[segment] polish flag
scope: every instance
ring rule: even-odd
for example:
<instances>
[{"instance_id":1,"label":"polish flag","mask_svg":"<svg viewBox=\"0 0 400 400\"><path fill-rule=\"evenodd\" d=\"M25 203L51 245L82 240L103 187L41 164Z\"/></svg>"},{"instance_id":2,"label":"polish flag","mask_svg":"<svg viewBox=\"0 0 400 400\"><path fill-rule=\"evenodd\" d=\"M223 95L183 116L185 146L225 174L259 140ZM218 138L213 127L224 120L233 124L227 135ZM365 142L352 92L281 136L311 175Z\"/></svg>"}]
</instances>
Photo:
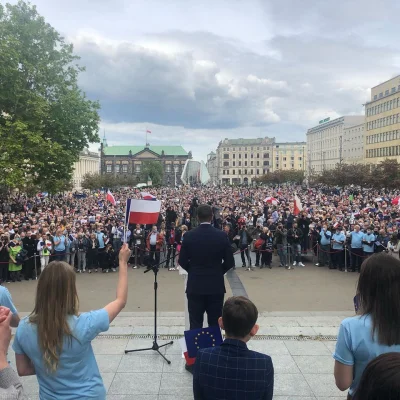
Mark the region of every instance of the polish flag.
<instances>
[{"instance_id":1,"label":"polish flag","mask_svg":"<svg viewBox=\"0 0 400 400\"><path fill-rule=\"evenodd\" d=\"M303 208L300 200L296 193L294 201L294 209L293 213L294 215L298 215L302 210Z\"/></svg>"},{"instance_id":2,"label":"polish flag","mask_svg":"<svg viewBox=\"0 0 400 400\"><path fill-rule=\"evenodd\" d=\"M126 225L131 224L140 224L144 225L157 223L161 207L161 202L156 200L152 201L141 200L135 199L128 199L126 205Z\"/></svg>"},{"instance_id":3,"label":"polish flag","mask_svg":"<svg viewBox=\"0 0 400 400\"><path fill-rule=\"evenodd\" d=\"M147 133L151 134L151 131L150 130L146 130L146 134Z\"/></svg>"},{"instance_id":4,"label":"polish flag","mask_svg":"<svg viewBox=\"0 0 400 400\"><path fill-rule=\"evenodd\" d=\"M140 193L143 200L150 200L155 201L156 199L157 198L153 195L147 192L142 192Z\"/></svg>"},{"instance_id":5,"label":"polish flag","mask_svg":"<svg viewBox=\"0 0 400 400\"><path fill-rule=\"evenodd\" d=\"M113 205L115 206L116 205L116 201L114 196L111 192L110 190L107 191L106 200L108 201Z\"/></svg>"}]
</instances>

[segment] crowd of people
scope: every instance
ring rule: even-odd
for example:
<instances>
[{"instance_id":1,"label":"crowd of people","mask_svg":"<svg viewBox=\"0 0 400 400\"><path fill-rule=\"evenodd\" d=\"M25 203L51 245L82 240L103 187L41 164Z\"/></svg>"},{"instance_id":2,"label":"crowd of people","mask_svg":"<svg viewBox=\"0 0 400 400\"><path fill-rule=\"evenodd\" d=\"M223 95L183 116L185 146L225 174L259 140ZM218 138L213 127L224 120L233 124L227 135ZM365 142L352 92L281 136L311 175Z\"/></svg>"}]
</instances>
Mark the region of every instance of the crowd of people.
<instances>
[{"instance_id":1,"label":"crowd of people","mask_svg":"<svg viewBox=\"0 0 400 400\"><path fill-rule=\"evenodd\" d=\"M140 190L134 189L122 189L113 193L118 203L113 205L107 201L105 191L80 194L72 193L50 197L17 195L8 197L0 203L0 282L34 279L51 260L65 260L75 267L77 272L116 272L119 247L126 241L132 250L131 264L134 269L143 266L145 254L149 252L155 260L170 270L177 269L176 255L181 245L184 234L197 226L196 211L200 203L211 204L214 213L213 222L214 227L225 230L232 244L241 255L242 266L249 270L273 266L272 254L277 254L278 266L292 269L297 266L303 267L302 254L309 252L317 257L317 266L358 271L362 261L372 253L384 251L398 257L400 246L399 240L400 216L396 192L375 191L352 187L343 189L323 187L308 188L299 186L284 185L279 187L188 187L151 189L151 193L162 202L160 217L155 226L129 225L126 234L124 221L126 198L141 198ZM301 209L295 208L295 194L300 199ZM255 262L251 256L250 251L255 251Z\"/></svg>"}]
</instances>

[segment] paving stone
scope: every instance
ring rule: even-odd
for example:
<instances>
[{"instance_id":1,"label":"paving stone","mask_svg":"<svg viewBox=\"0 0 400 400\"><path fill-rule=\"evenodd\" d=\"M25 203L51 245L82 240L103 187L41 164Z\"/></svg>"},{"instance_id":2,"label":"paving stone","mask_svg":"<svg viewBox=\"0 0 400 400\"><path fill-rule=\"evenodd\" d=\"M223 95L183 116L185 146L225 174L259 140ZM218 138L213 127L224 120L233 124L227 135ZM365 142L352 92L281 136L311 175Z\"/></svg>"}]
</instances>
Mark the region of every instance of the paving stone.
<instances>
[{"instance_id":1,"label":"paving stone","mask_svg":"<svg viewBox=\"0 0 400 400\"><path fill-rule=\"evenodd\" d=\"M321 355L330 355L330 353L326 346L322 343L318 341L285 341L284 343L292 356L300 355L304 356Z\"/></svg>"},{"instance_id":2,"label":"paving stone","mask_svg":"<svg viewBox=\"0 0 400 400\"><path fill-rule=\"evenodd\" d=\"M334 397L334 396L338 397L343 396L342 398L346 397L336 386L334 377L333 373L329 374L304 374L305 378L312 389L315 396L326 397Z\"/></svg>"},{"instance_id":3,"label":"paving stone","mask_svg":"<svg viewBox=\"0 0 400 400\"><path fill-rule=\"evenodd\" d=\"M308 336L315 336L316 334L315 330L311 327L296 327L280 326L275 327L277 328L279 335L292 336L301 336L299 335Z\"/></svg>"},{"instance_id":4,"label":"paving stone","mask_svg":"<svg viewBox=\"0 0 400 400\"><path fill-rule=\"evenodd\" d=\"M115 373L102 373L101 375L102 377L104 386L105 386L106 391L107 393L113 380L116 375Z\"/></svg>"},{"instance_id":5,"label":"paving stone","mask_svg":"<svg viewBox=\"0 0 400 400\"><path fill-rule=\"evenodd\" d=\"M297 365L300 370L302 374L333 374L334 362L333 358L329 355L324 355L320 356L293 356L294 361Z\"/></svg>"},{"instance_id":6,"label":"paving stone","mask_svg":"<svg viewBox=\"0 0 400 400\"><path fill-rule=\"evenodd\" d=\"M191 374L187 373L188 374L170 373L164 373L161 378L160 395L174 395L175 397L182 396L188 396L193 395L193 378Z\"/></svg>"},{"instance_id":7,"label":"paving stone","mask_svg":"<svg viewBox=\"0 0 400 400\"><path fill-rule=\"evenodd\" d=\"M124 354L124 350L125 350L130 339L103 339L100 337L92 341L93 352L97 355L105 354L116 355Z\"/></svg>"},{"instance_id":8,"label":"paving stone","mask_svg":"<svg viewBox=\"0 0 400 400\"><path fill-rule=\"evenodd\" d=\"M121 335L128 335L133 333L133 327L126 327L114 326L110 326L110 328L105 332L100 333L99 336L112 335L116 335L114 336Z\"/></svg>"},{"instance_id":9,"label":"paving stone","mask_svg":"<svg viewBox=\"0 0 400 400\"><path fill-rule=\"evenodd\" d=\"M161 377L161 373L117 373L109 389L108 393L112 395L117 394L135 396L131 398L136 398L136 395L142 395L147 394L151 395L158 394L160 389Z\"/></svg>"},{"instance_id":10,"label":"paving stone","mask_svg":"<svg viewBox=\"0 0 400 400\"><path fill-rule=\"evenodd\" d=\"M332 355L335 351L336 345L336 341L325 341L323 342L326 347L327 347L331 354Z\"/></svg>"},{"instance_id":11,"label":"paving stone","mask_svg":"<svg viewBox=\"0 0 400 400\"><path fill-rule=\"evenodd\" d=\"M299 325L301 326L318 327L316 326L327 327L339 327L342 320L339 317L335 316L312 316L308 317L303 317L299 318Z\"/></svg>"},{"instance_id":12,"label":"paving stone","mask_svg":"<svg viewBox=\"0 0 400 400\"><path fill-rule=\"evenodd\" d=\"M158 395L107 395L106 399L109 400L157 400L159 399Z\"/></svg>"},{"instance_id":13,"label":"paving stone","mask_svg":"<svg viewBox=\"0 0 400 400\"><path fill-rule=\"evenodd\" d=\"M118 368L117 373L124 373L133 372L131 373L140 372L144 373L149 372L154 372L161 373L163 368L164 359L158 354L150 354L145 355L137 353L131 353L123 356Z\"/></svg>"},{"instance_id":14,"label":"paving stone","mask_svg":"<svg viewBox=\"0 0 400 400\"><path fill-rule=\"evenodd\" d=\"M339 329L338 327L314 327L313 329L316 333L318 335L333 336L337 337Z\"/></svg>"},{"instance_id":15,"label":"paving stone","mask_svg":"<svg viewBox=\"0 0 400 400\"><path fill-rule=\"evenodd\" d=\"M310 387L305 379L302 374L278 374L275 376L274 389L274 396L294 396L313 397L313 393Z\"/></svg>"},{"instance_id":16,"label":"paving stone","mask_svg":"<svg viewBox=\"0 0 400 400\"><path fill-rule=\"evenodd\" d=\"M283 374L300 373L300 371L294 360L292 356L288 355L272 355L272 360L274 368L275 375L278 374Z\"/></svg>"},{"instance_id":17,"label":"paving stone","mask_svg":"<svg viewBox=\"0 0 400 400\"><path fill-rule=\"evenodd\" d=\"M260 340L250 340L247 344L249 349L271 356L276 355L289 355L289 352L283 341L267 340L268 341Z\"/></svg>"},{"instance_id":18,"label":"paving stone","mask_svg":"<svg viewBox=\"0 0 400 400\"><path fill-rule=\"evenodd\" d=\"M37 395L39 392L39 387L38 383L37 378L36 376L27 376L25 377L20 377L25 393L29 396L30 395Z\"/></svg>"},{"instance_id":19,"label":"paving stone","mask_svg":"<svg viewBox=\"0 0 400 400\"><path fill-rule=\"evenodd\" d=\"M95 357L101 374L106 373L113 373L117 372L117 370L123 356L121 355L112 355L100 354L96 354Z\"/></svg>"}]
</instances>

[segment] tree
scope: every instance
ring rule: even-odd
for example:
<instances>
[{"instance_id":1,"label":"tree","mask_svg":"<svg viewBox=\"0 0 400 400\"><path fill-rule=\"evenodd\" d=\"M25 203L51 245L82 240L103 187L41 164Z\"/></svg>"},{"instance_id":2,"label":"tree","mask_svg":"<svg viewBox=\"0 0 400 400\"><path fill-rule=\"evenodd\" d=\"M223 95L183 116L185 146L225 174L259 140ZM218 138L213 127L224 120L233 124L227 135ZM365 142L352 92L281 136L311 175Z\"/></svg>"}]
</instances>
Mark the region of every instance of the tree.
<instances>
[{"instance_id":1,"label":"tree","mask_svg":"<svg viewBox=\"0 0 400 400\"><path fill-rule=\"evenodd\" d=\"M89 173L84 175L81 185L83 189L94 190L104 188L113 189L125 186L135 186L138 182L135 176L131 175L122 176L120 175L106 174L100 175L99 173L91 174Z\"/></svg>"},{"instance_id":2,"label":"tree","mask_svg":"<svg viewBox=\"0 0 400 400\"><path fill-rule=\"evenodd\" d=\"M79 57L74 55L72 45L65 43L63 37L38 14L35 7L20 0L16 5L0 6L0 170L9 172L0 174L0 183L12 187L22 187L29 184L37 185L41 190L56 191L61 190L70 181L73 170L73 163L79 159L79 153L90 143L100 141L97 134L99 125L98 102L89 101L78 87L78 75L85 69L77 64Z\"/></svg>"},{"instance_id":3,"label":"tree","mask_svg":"<svg viewBox=\"0 0 400 400\"><path fill-rule=\"evenodd\" d=\"M300 170L278 170L273 172L265 174L259 178L255 179L258 183L271 184L280 184L290 182L298 184L302 183L304 179L304 171Z\"/></svg>"},{"instance_id":4,"label":"tree","mask_svg":"<svg viewBox=\"0 0 400 400\"><path fill-rule=\"evenodd\" d=\"M156 186L161 185L163 182L163 177L164 173L162 164L160 162L156 161L148 160L150 161L144 161L142 164L141 172L139 176L140 176L140 181L144 183L148 183L147 182L150 177L153 185Z\"/></svg>"}]
</instances>

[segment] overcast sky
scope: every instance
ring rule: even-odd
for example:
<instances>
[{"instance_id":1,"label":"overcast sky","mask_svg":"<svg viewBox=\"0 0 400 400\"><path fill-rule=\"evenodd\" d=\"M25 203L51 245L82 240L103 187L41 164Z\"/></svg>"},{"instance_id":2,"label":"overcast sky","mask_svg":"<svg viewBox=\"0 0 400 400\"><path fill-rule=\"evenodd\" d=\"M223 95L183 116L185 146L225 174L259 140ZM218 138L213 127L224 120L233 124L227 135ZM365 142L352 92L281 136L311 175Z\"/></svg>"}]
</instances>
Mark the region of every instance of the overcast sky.
<instances>
[{"instance_id":1,"label":"overcast sky","mask_svg":"<svg viewBox=\"0 0 400 400\"><path fill-rule=\"evenodd\" d=\"M275 136L278 141L306 141L306 130L323 118L365 113L362 104L369 99L371 87L400 73L400 1L392 0L234 0L32 0L42 15L73 44L87 70L81 77L81 86L88 96L101 102L101 130L105 129L109 144L144 145L146 128L153 132L149 137L150 144L180 144L198 159L205 159L208 152L215 149L222 138Z\"/></svg>"}]
</instances>

